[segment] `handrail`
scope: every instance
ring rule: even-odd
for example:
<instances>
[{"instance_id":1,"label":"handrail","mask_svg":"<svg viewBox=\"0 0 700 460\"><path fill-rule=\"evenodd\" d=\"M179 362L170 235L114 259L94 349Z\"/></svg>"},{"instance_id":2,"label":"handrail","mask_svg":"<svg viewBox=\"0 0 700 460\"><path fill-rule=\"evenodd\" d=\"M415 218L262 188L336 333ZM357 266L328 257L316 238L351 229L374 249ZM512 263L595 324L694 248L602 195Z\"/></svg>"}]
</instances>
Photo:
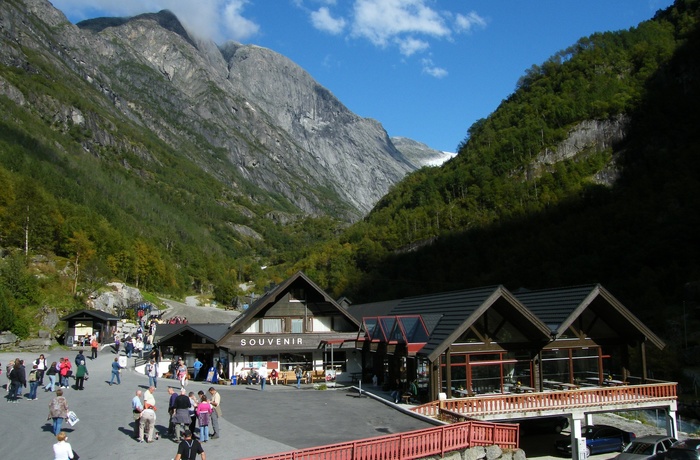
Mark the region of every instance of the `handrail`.
<instances>
[{"instance_id":1,"label":"handrail","mask_svg":"<svg viewBox=\"0 0 700 460\"><path fill-rule=\"evenodd\" d=\"M250 457L242 460L410 460L439 455L476 446L486 446L497 445L503 448L514 449L519 447L519 425L473 421L465 422L396 434L377 437L262 456Z\"/></svg>"},{"instance_id":2,"label":"handrail","mask_svg":"<svg viewBox=\"0 0 700 460\"><path fill-rule=\"evenodd\" d=\"M432 417L439 417L441 409L470 416L501 414L528 411L580 408L588 406L606 406L647 401L677 399L676 390L677 385L674 381L652 384L589 388L570 390L539 392L531 393L478 396L463 398L456 398L433 402L412 408L413 412Z\"/></svg>"}]
</instances>

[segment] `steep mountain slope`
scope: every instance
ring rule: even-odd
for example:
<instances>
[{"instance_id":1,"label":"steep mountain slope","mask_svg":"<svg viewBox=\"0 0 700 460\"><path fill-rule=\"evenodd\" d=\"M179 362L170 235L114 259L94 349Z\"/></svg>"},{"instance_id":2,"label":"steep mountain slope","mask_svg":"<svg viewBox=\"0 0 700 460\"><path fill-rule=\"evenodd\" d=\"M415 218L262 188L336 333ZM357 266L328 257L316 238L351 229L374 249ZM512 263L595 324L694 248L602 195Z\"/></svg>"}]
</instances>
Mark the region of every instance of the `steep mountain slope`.
<instances>
[{"instance_id":1,"label":"steep mountain slope","mask_svg":"<svg viewBox=\"0 0 700 460\"><path fill-rule=\"evenodd\" d=\"M189 289L217 292L224 301L234 295L239 280L258 280L262 286L279 277L301 249L330 235L366 214L388 189L414 167L402 157L378 122L357 117L293 62L267 49L230 43L221 47L190 35L168 10L131 18L101 18L73 25L46 0L9 0L0 2L0 248L53 255L75 261L61 272L76 279L70 285L114 278L152 290L182 292ZM261 265L273 266L263 274Z\"/></svg>"},{"instance_id":2,"label":"steep mountain slope","mask_svg":"<svg viewBox=\"0 0 700 460\"><path fill-rule=\"evenodd\" d=\"M127 19L109 18L87 21L75 27L46 1L38 0L3 2L4 34L3 61L11 65L10 57L33 62L32 52L41 54L50 68L43 69L59 82L63 79L62 73L85 80L102 93L105 101L114 105L115 116L153 132L175 152L186 156L205 172L237 193L252 185L290 202L303 213L317 215L329 214L352 220L366 213L391 185L413 168L394 147L380 124L354 115L299 67L284 57L267 49L230 43L220 50L212 43L190 36L172 14L166 11ZM81 143L90 152L103 148L121 150L120 140L99 118L83 113L85 131L90 133ZM68 111L72 110L68 101L56 101ZM26 88L13 88L14 92L26 93ZM30 33L23 29L31 25Z\"/></svg>"}]
</instances>

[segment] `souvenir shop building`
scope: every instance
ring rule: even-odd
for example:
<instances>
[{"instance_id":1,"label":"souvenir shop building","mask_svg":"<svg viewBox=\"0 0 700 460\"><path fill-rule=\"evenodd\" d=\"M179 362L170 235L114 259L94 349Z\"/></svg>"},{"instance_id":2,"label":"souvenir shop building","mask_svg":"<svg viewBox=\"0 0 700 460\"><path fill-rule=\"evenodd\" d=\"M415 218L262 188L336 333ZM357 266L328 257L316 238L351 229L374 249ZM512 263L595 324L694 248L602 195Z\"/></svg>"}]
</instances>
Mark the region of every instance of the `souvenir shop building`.
<instances>
[{"instance_id":1,"label":"souvenir shop building","mask_svg":"<svg viewBox=\"0 0 700 460\"><path fill-rule=\"evenodd\" d=\"M299 271L284 282L276 286L255 302L232 323L225 335L217 341L217 346L227 351L231 375L238 375L241 371L264 366L281 371L292 371L298 366L307 371L323 371L331 369L337 372L339 380L350 380L350 375L361 370L360 353L353 349L360 324L343 308L304 274Z\"/></svg>"},{"instance_id":2,"label":"souvenir shop building","mask_svg":"<svg viewBox=\"0 0 700 460\"><path fill-rule=\"evenodd\" d=\"M356 346L362 350L362 380L369 382L376 378L383 386L406 386L415 380L422 400L435 400L443 392L448 398L482 394L540 391L550 388L557 389L646 382L647 377L646 354L647 343L662 350L664 343L600 284L567 288L510 292L502 286L477 288L409 298L373 304L352 305L347 309L362 323Z\"/></svg>"}]
</instances>

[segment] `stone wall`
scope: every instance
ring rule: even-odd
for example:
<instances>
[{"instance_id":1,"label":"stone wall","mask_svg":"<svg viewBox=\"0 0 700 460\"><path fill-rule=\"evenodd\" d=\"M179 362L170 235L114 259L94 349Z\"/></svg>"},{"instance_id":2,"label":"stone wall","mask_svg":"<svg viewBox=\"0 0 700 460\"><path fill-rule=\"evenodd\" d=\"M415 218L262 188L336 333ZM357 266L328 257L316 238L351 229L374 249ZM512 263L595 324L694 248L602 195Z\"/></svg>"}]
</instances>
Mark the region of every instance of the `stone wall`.
<instances>
[{"instance_id":1,"label":"stone wall","mask_svg":"<svg viewBox=\"0 0 700 460\"><path fill-rule=\"evenodd\" d=\"M493 446L483 447L481 446L469 448L461 451L457 451L446 453L444 457L430 457L424 460L526 460L527 458L525 453L522 449L504 450L499 447L500 446Z\"/></svg>"}]
</instances>

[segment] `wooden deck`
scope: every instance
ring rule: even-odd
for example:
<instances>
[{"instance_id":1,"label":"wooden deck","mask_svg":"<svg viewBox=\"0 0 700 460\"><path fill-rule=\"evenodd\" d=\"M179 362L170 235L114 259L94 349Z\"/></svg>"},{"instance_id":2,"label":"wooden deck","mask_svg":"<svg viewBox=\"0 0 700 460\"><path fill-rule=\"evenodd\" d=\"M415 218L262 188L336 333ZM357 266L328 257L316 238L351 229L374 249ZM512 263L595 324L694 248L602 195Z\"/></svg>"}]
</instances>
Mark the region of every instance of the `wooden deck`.
<instances>
[{"instance_id":1,"label":"wooden deck","mask_svg":"<svg viewBox=\"0 0 700 460\"><path fill-rule=\"evenodd\" d=\"M557 391L547 391L522 394L510 394L466 397L435 401L410 409L415 412L430 417L453 419L455 415L482 420L499 420L537 416L565 415L575 413L590 413L655 408L660 408L677 411L676 382L670 382L639 385L627 385L611 387L599 387Z\"/></svg>"}]
</instances>

